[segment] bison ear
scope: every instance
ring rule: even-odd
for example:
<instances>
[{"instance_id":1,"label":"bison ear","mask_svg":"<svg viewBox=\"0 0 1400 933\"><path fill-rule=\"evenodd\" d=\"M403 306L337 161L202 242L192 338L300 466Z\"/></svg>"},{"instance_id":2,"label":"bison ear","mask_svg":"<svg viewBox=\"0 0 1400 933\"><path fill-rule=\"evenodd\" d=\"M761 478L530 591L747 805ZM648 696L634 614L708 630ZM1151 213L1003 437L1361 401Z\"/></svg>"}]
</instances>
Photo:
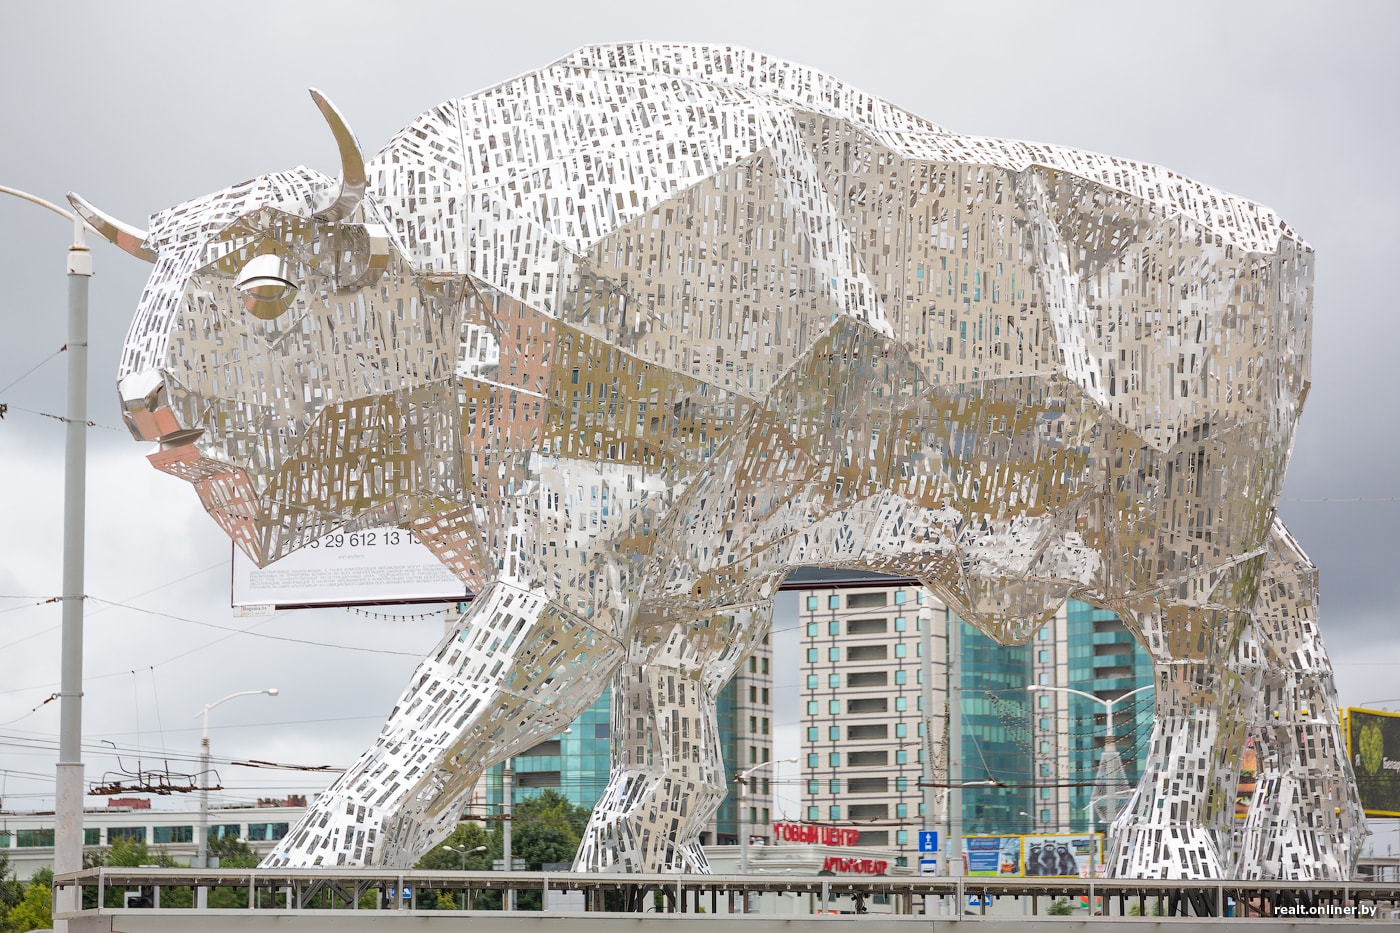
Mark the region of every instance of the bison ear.
<instances>
[{"instance_id":1,"label":"bison ear","mask_svg":"<svg viewBox=\"0 0 1400 933\"><path fill-rule=\"evenodd\" d=\"M310 94L329 125L337 144L342 165L340 186L335 190L327 192L317 198L315 214L318 218L329 221L340 221L351 214L363 196L367 183L364 161L359 144L340 112L329 100L316 89L310 89Z\"/></svg>"},{"instance_id":2,"label":"bison ear","mask_svg":"<svg viewBox=\"0 0 1400 933\"><path fill-rule=\"evenodd\" d=\"M148 262L155 263L157 254L146 246L147 233L139 228L133 227L105 214L76 193L69 192L67 199L77 214L100 235L130 255Z\"/></svg>"}]
</instances>

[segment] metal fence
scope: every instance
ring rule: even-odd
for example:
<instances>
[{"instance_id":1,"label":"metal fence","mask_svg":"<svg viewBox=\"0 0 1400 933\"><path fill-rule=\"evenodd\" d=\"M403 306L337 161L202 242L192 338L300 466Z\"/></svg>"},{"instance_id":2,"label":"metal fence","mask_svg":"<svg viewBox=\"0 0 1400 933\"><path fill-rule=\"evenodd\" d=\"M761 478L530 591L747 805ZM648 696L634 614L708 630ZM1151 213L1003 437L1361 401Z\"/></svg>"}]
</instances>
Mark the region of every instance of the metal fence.
<instances>
[{"instance_id":1,"label":"metal fence","mask_svg":"<svg viewBox=\"0 0 1400 933\"><path fill-rule=\"evenodd\" d=\"M414 871L127 868L102 867L58 877L59 889L78 888L84 914L114 907L160 911L190 910L197 889L205 888L211 905L254 911L388 910L409 911L492 908L513 901L501 895L512 890L515 912L656 912L723 917L741 913L939 915L952 919L968 916L1049 916L1074 910L1082 918L1138 916L1156 918L1400 919L1400 884L1326 882L1058 880L963 878L692 875L634 875L582 873Z\"/></svg>"}]
</instances>

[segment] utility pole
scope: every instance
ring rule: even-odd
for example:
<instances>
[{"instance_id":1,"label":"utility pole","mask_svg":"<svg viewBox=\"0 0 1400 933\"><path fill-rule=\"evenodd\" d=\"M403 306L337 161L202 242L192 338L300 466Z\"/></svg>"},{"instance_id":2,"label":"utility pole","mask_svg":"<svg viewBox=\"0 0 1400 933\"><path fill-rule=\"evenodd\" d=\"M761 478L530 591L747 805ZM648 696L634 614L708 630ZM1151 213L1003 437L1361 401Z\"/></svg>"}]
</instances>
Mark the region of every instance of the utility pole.
<instances>
[{"instance_id":1,"label":"utility pole","mask_svg":"<svg viewBox=\"0 0 1400 933\"><path fill-rule=\"evenodd\" d=\"M503 869L508 872L513 871L512 845L513 781L513 757L506 759L503 769L502 780L503 802L502 812L503 818ZM504 893L504 909L508 911L514 910L515 900L513 887L508 884Z\"/></svg>"},{"instance_id":2,"label":"utility pole","mask_svg":"<svg viewBox=\"0 0 1400 933\"><path fill-rule=\"evenodd\" d=\"M962 795L963 770L962 763L962 731L961 632L962 620L953 616L945 605L948 650L949 744L948 787L949 827L946 862L948 875L962 875L962 840L963 828Z\"/></svg>"}]
</instances>

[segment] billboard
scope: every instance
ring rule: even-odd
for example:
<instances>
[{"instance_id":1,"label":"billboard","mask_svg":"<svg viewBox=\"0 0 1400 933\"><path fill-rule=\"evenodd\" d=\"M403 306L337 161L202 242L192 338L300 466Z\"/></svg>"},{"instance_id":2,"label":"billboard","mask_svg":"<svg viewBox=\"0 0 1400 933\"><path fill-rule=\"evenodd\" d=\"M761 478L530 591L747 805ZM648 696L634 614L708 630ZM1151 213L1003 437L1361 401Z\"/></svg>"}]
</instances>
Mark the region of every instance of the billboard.
<instances>
[{"instance_id":1,"label":"billboard","mask_svg":"<svg viewBox=\"0 0 1400 933\"><path fill-rule=\"evenodd\" d=\"M970 876L987 877L1021 877L1021 837L1017 835L1004 836L977 836L965 837L963 841L966 874Z\"/></svg>"},{"instance_id":2,"label":"billboard","mask_svg":"<svg viewBox=\"0 0 1400 933\"><path fill-rule=\"evenodd\" d=\"M1353 767L1363 810L1368 817L1400 817L1400 714L1359 708L1347 708L1343 717L1343 730L1346 736L1348 757Z\"/></svg>"},{"instance_id":3,"label":"billboard","mask_svg":"<svg viewBox=\"0 0 1400 933\"><path fill-rule=\"evenodd\" d=\"M1093 877L1101 861L1100 835L1088 832L1075 834L1037 834L965 837L963 843L965 858L965 872L968 876L987 877Z\"/></svg>"},{"instance_id":4,"label":"billboard","mask_svg":"<svg viewBox=\"0 0 1400 933\"><path fill-rule=\"evenodd\" d=\"M246 614L275 609L419 602L457 602L471 597L464 584L453 575L428 548L417 541L409 532L391 526L354 532L336 532L323 537L264 568L258 568L236 547L233 556L232 605Z\"/></svg>"},{"instance_id":5,"label":"billboard","mask_svg":"<svg viewBox=\"0 0 1400 933\"><path fill-rule=\"evenodd\" d=\"M1081 834L1061 834L1027 835L1022 837L1022 864L1025 877L1093 877L1100 862L1099 838L1098 834L1085 833Z\"/></svg>"}]
</instances>

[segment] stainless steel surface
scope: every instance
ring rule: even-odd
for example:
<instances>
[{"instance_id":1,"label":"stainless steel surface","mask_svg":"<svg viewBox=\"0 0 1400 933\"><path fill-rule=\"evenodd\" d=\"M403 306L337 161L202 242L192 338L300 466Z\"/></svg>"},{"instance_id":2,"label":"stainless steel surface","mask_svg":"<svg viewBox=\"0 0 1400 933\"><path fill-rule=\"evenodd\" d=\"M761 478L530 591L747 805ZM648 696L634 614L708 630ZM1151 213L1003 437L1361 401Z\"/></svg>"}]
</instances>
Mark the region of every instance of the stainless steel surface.
<instances>
[{"instance_id":1,"label":"stainless steel surface","mask_svg":"<svg viewBox=\"0 0 1400 933\"><path fill-rule=\"evenodd\" d=\"M304 168L268 175L156 214L142 245L158 255L120 366L123 403L134 434L160 443L151 463L191 482L211 515L256 562L267 563L328 532L397 523L429 546L479 597L414 676L373 748L317 802L270 859L270 865L407 865L447 833L483 769L562 729L614 680L613 775L580 850L578 866L604 871L703 870L697 837L724 795L714 697L770 623L772 593L796 566L848 567L919 579L971 624L1002 643L1025 641L1070 596L1115 611L1154 657L1156 722L1144 779L1111 830L1110 868L1120 876L1346 878L1357 855L1363 821L1336 723L1331 671L1317 636L1315 570L1273 517L1308 380L1313 251L1272 211L1157 167L1059 147L957 135L813 70L732 47L641 43L584 48L543 69L427 110L366 162L360 196L354 139L333 107L321 106L341 145L341 180ZM278 315L248 314L236 281L269 252L298 289ZM1231 818L1239 758L1250 729L1276 795L1258 795L1243 832Z\"/></svg>"}]
</instances>

